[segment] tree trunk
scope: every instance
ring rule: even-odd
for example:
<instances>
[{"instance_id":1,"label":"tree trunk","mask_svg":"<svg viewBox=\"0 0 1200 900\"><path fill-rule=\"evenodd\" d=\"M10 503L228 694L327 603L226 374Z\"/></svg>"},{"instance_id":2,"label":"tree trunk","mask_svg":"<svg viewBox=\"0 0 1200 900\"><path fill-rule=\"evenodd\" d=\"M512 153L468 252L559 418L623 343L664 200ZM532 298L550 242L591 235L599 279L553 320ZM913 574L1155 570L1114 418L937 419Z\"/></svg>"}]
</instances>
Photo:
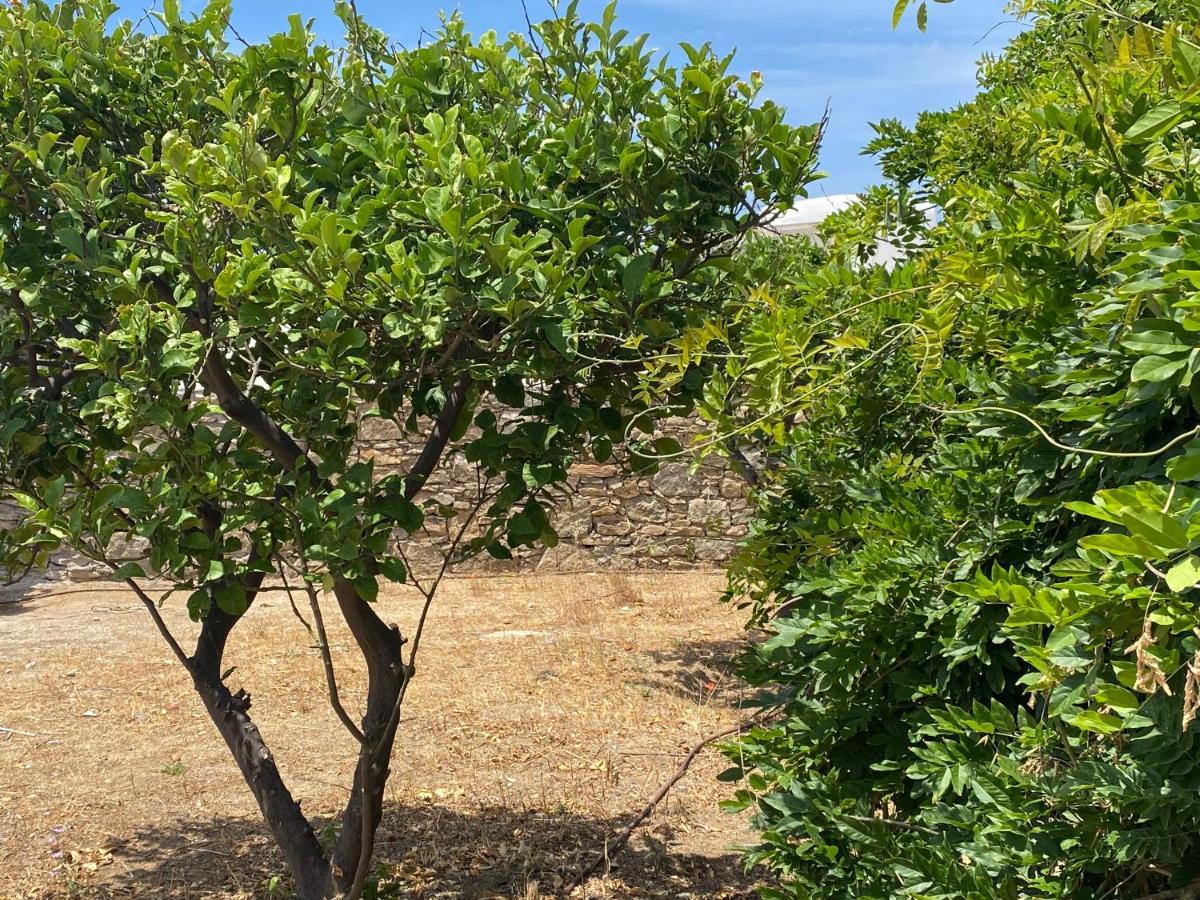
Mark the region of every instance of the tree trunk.
<instances>
[{"instance_id":1,"label":"tree trunk","mask_svg":"<svg viewBox=\"0 0 1200 900\"><path fill-rule=\"evenodd\" d=\"M363 853L370 854L374 844L374 837L382 815L382 803L398 721L394 713L400 699L406 675L401 656L403 640L397 628L386 625L348 582L340 578L335 580L335 595L342 613L362 652L368 668L368 691L362 729L365 741L361 747L351 795L342 817L342 826L332 855L333 873L340 889L347 892L353 884Z\"/></svg>"},{"instance_id":2,"label":"tree trunk","mask_svg":"<svg viewBox=\"0 0 1200 900\"><path fill-rule=\"evenodd\" d=\"M233 695L220 679L219 674L197 671L193 678L195 686L211 718L227 744L252 792L293 877L298 900L330 900L338 895L330 866L307 819L283 782L275 762L260 733L246 712L249 703L246 697Z\"/></svg>"},{"instance_id":3,"label":"tree trunk","mask_svg":"<svg viewBox=\"0 0 1200 900\"><path fill-rule=\"evenodd\" d=\"M293 876L298 900L330 900L338 895L332 871L310 824L284 783L272 755L248 713L251 698L243 692L232 693L222 680L222 663L227 637L242 617L223 612L214 601L204 618L196 649L188 667L196 690L204 703L210 717L232 753ZM252 603L263 581L264 573L253 573L246 584L247 607Z\"/></svg>"},{"instance_id":4,"label":"tree trunk","mask_svg":"<svg viewBox=\"0 0 1200 900\"><path fill-rule=\"evenodd\" d=\"M237 762L292 873L300 900L326 900L349 892L362 861L373 853L375 835L382 816L382 803L398 722L397 710L406 675L401 653L404 642L396 626L387 626L346 579L335 579L335 595L342 613L363 654L368 669L368 692L362 730L365 740L360 750L351 796L344 811L331 862L326 859L310 825L286 787L258 729L248 716L249 698L231 693L219 676L225 641L239 618L224 614L215 604L205 620L191 668L196 689Z\"/></svg>"},{"instance_id":5,"label":"tree trunk","mask_svg":"<svg viewBox=\"0 0 1200 900\"><path fill-rule=\"evenodd\" d=\"M258 732L238 702L223 686L218 673L202 690L198 663L192 673L213 719L232 750L296 878L302 900L322 900L331 895L331 878L341 890L361 890L360 868L369 860L382 812L382 801L407 673L401 653L404 641L397 627L386 625L347 579L336 576L333 589L341 612L369 668L367 703L361 729L363 738L351 796L344 813L331 864L325 863L314 835L283 782ZM256 437L286 470L305 469L316 484L329 488L311 459L290 434L270 418L234 381L216 344L205 358L202 380L227 415ZM424 445L404 482L404 498L412 501L440 460L466 402L471 383L470 374L461 371L455 378ZM203 656L216 658L218 665L205 667L219 673L225 638L237 619L221 613L214 604L205 621L195 663ZM191 325L205 335L210 334L205 318L194 318ZM202 291L202 308L211 299ZM256 592L261 583L261 575L253 587Z\"/></svg>"}]
</instances>

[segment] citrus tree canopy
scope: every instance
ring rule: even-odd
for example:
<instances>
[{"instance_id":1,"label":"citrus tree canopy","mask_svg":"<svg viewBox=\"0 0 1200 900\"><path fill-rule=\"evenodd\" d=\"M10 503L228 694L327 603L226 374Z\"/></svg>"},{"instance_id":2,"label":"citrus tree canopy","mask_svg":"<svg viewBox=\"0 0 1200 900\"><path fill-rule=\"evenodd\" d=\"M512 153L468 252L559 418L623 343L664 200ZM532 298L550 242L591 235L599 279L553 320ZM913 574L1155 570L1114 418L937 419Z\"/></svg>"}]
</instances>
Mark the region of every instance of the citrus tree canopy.
<instances>
[{"instance_id":1,"label":"citrus tree canopy","mask_svg":"<svg viewBox=\"0 0 1200 900\"><path fill-rule=\"evenodd\" d=\"M185 19L176 0L139 24L115 23L107 0L26 1L0 10L0 485L29 515L3 538L8 569L20 573L64 545L106 564L141 594L241 768L305 898L361 893L420 625L388 626L373 607L380 579L406 580L405 537L453 512L424 502L421 486L446 453L461 453L477 470L477 512L435 524L455 535L445 559L556 540L544 500L582 453L605 459L645 405L637 399L637 359L709 316L725 298L730 256L743 234L793 201L810 178L818 128L796 128L707 48L682 47L673 66L616 26L611 6L600 23L586 24L570 8L524 35L471 37L454 17L422 47L399 49L340 4L346 35L339 49L319 42L299 18L261 43L247 45L230 30L228 0ZM330 592L364 658L370 687L361 716L342 709L328 652L324 654L331 702L361 747L355 784L332 846L320 845L250 719L248 695L225 684L224 644L274 574L287 574L310 596L318 647L326 647L316 594ZM409 471L385 475L355 456L356 434L372 416L394 420L424 447ZM157 611L159 602L186 604L200 636L192 649L171 633ZM698 366L677 387L684 403L703 383ZM169 596L151 599L145 579L170 586ZM434 578L417 585L432 600Z\"/></svg>"}]
</instances>

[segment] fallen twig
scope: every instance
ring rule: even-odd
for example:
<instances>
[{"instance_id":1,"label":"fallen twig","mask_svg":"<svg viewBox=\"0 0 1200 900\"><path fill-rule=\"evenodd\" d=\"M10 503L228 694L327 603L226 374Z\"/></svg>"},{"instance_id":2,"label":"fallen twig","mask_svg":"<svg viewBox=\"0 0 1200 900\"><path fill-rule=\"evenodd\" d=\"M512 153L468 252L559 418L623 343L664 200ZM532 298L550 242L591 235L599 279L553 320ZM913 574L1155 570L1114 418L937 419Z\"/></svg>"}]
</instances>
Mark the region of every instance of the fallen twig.
<instances>
[{"instance_id":1,"label":"fallen twig","mask_svg":"<svg viewBox=\"0 0 1200 900\"><path fill-rule=\"evenodd\" d=\"M671 777L661 787L634 819L627 824L610 843L606 841L604 848L590 864L574 876L564 887L564 893L569 893L593 877L603 865L611 866L611 859L624 848L634 831L649 818L657 806L686 774L691 765L704 748L714 742L739 732L757 723L766 714L767 710L724 730L708 735L692 747Z\"/></svg>"},{"instance_id":2,"label":"fallen twig","mask_svg":"<svg viewBox=\"0 0 1200 900\"><path fill-rule=\"evenodd\" d=\"M37 737L37 734L18 730L2 726L0 726L0 733L29 737Z\"/></svg>"}]
</instances>

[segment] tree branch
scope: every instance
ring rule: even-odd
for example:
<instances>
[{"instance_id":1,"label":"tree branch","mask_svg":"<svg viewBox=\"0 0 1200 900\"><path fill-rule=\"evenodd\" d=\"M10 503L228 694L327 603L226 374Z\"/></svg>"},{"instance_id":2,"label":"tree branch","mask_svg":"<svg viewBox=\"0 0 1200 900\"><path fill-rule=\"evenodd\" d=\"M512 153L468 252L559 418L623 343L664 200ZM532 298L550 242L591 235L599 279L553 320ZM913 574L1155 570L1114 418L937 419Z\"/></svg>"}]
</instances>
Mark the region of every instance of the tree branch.
<instances>
[{"instance_id":1,"label":"tree branch","mask_svg":"<svg viewBox=\"0 0 1200 900\"><path fill-rule=\"evenodd\" d=\"M1200 900L1200 878L1179 887L1144 896L1139 900Z\"/></svg>"},{"instance_id":2,"label":"tree branch","mask_svg":"<svg viewBox=\"0 0 1200 900\"><path fill-rule=\"evenodd\" d=\"M704 748L716 741L734 734L753 724L772 710L764 710L749 719L707 736L693 746L670 778L661 787L634 819L621 830L610 843L606 841L605 848L591 863L572 878L563 888L563 893L568 894L594 876L603 865L611 866L611 859L624 848L634 831L646 821L671 790L686 774L691 765Z\"/></svg>"},{"instance_id":3,"label":"tree branch","mask_svg":"<svg viewBox=\"0 0 1200 900\"><path fill-rule=\"evenodd\" d=\"M193 674L200 672L210 672L219 674L226 644L229 635L245 613L234 615L223 611L210 593L210 606L202 621L201 632L197 640L197 647L190 661ZM247 611L254 601L265 577L265 572L257 571L249 574L243 585Z\"/></svg>"},{"instance_id":4,"label":"tree branch","mask_svg":"<svg viewBox=\"0 0 1200 900\"><path fill-rule=\"evenodd\" d=\"M735 437L731 437L726 440L726 449L736 469L750 487L756 487L759 483L761 476L750 460L738 445Z\"/></svg>"},{"instance_id":5,"label":"tree branch","mask_svg":"<svg viewBox=\"0 0 1200 900\"><path fill-rule=\"evenodd\" d=\"M214 345L208 352L201 371L201 381L215 396L222 411L257 438L268 450L280 465L289 471L302 467L316 477L316 467L305 452L290 435L271 419L260 406L254 403L234 381L217 349Z\"/></svg>"},{"instance_id":6,"label":"tree branch","mask_svg":"<svg viewBox=\"0 0 1200 900\"><path fill-rule=\"evenodd\" d=\"M124 580L144 604L151 616L158 630L186 671L192 673L192 665L191 661L171 632L158 609L157 605L137 583L132 577ZM105 561L114 571L119 571L120 567L110 561Z\"/></svg>"},{"instance_id":7,"label":"tree branch","mask_svg":"<svg viewBox=\"0 0 1200 900\"><path fill-rule=\"evenodd\" d=\"M57 374L48 376L40 375L40 362L37 352L38 342L34 340L34 318L20 297L19 291L13 289L10 293L10 299L22 323L25 342L25 359L27 370L27 380L30 387L43 391L43 398L52 401L60 399L64 388L79 374L74 365L60 361L62 367ZM16 359L18 354L14 353L12 359Z\"/></svg>"},{"instance_id":8,"label":"tree branch","mask_svg":"<svg viewBox=\"0 0 1200 900\"><path fill-rule=\"evenodd\" d=\"M464 372L459 374L452 385L442 408L418 457L404 481L404 495L406 500L412 500L420 490L438 464L464 406L471 381L470 375Z\"/></svg>"},{"instance_id":9,"label":"tree branch","mask_svg":"<svg viewBox=\"0 0 1200 900\"><path fill-rule=\"evenodd\" d=\"M427 589L414 579L417 588L425 599L408 654L408 663L404 668L401 684L386 724L374 752L383 755L385 744L400 726L400 711L416 670L416 655L421 646L421 636L425 631L425 624L439 586L468 529L484 505L493 495L484 484L478 484L478 498L463 520L442 559L442 568ZM359 777L362 787L362 843L359 849L359 858L354 870L354 879L347 894L348 900L358 900L362 894L371 865L371 855L374 847L367 831L367 822L381 811L367 808L373 797L370 756L363 754L360 759Z\"/></svg>"},{"instance_id":10,"label":"tree branch","mask_svg":"<svg viewBox=\"0 0 1200 900\"><path fill-rule=\"evenodd\" d=\"M896 830L916 832L931 836L940 836L939 832L934 829L901 820L877 817L852 815L844 815L845 819L866 824L881 824L889 828Z\"/></svg>"},{"instance_id":11,"label":"tree branch","mask_svg":"<svg viewBox=\"0 0 1200 900\"><path fill-rule=\"evenodd\" d=\"M315 631L314 639L321 655L325 675L328 696L331 706L347 731L361 744L365 741L364 735L348 714L341 702L324 622L316 591L311 583L304 579L304 586L309 602L314 621ZM278 569L291 598L291 591L282 563Z\"/></svg>"}]
</instances>

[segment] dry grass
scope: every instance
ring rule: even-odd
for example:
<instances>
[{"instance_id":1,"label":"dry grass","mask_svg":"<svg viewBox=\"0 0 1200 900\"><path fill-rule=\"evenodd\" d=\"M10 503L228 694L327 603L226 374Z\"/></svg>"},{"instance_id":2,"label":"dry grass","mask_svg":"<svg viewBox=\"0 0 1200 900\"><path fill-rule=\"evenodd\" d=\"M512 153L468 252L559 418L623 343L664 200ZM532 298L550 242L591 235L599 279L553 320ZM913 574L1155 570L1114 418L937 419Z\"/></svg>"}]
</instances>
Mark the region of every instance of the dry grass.
<instances>
[{"instance_id":1,"label":"dry grass","mask_svg":"<svg viewBox=\"0 0 1200 900\"><path fill-rule=\"evenodd\" d=\"M396 750L379 846L390 894L403 897L548 897L644 803L697 739L737 720L740 695L726 668L740 641L739 615L715 602L721 581L715 576L576 575L453 580L447 584L432 616ZM247 790L184 675L130 594L84 591L0 605L0 727L0 806L0 895L6 898L118 897L233 898L271 896L271 880L282 868ZM354 748L325 702L319 660L282 594L269 594L234 634L227 659L239 667L229 680L253 693L253 712L294 792L315 818L335 814L351 781ZM610 897L749 897L753 886L728 847L749 838L742 823L715 810L726 789L712 778L724 765L716 753L707 751L620 858L614 872L575 896ZM346 633L333 630L330 639L348 707L361 695L362 679ZM417 610L416 594L396 588L381 595L381 610L405 628ZM182 636L193 628L170 601L170 623Z\"/></svg>"}]
</instances>

